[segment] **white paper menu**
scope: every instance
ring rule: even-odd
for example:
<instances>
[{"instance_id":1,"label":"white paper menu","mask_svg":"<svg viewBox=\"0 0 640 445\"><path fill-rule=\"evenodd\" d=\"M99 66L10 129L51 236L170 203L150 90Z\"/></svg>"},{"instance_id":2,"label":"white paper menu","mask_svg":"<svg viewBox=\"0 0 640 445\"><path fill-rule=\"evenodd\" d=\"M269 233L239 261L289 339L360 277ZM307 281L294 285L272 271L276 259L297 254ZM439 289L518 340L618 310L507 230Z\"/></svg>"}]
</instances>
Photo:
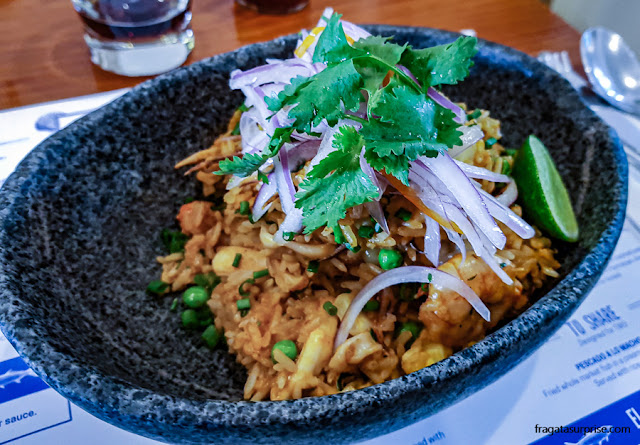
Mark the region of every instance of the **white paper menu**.
<instances>
[{"instance_id":1,"label":"white paper menu","mask_svg":"<svg viewBox=\"0 0 640 445\"><path fill-rule=\"evenodd\" d=\"M395 444L422 445L565 444L594 445L640 444L640 293L637 278L640 274L640 233L633 217L640 202L640 173L631 170L629 211L620 243L600 281L569 321L534 354L494 383L464 400L427 419L393 433L365 442L369 445ZM40 380L24 363L6 339L0 333L0 444L103 445L127 444L136 445L160 443L117 428L96 418L70 403ZM0 112L0 185L28 151L51 133L36 130L33 123L44 114L54 112L80 113L63 117L60 123L64 126L88 110L101 106L125 92L121 90L113 92ZM596 431L588 432L584 427L596 427ZM561 427L574 432L558 432Z\"/></svg>"}]
</instances>

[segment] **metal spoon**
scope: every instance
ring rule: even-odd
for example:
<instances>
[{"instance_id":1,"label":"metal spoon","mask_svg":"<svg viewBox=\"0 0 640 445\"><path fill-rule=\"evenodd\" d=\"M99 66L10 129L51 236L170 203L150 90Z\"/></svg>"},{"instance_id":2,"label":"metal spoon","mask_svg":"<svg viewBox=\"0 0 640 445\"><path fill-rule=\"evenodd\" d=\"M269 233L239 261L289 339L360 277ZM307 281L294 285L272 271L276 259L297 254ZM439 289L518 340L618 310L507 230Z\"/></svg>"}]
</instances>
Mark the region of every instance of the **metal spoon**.
<instances>
[{"instance_id":1,"label":"metal spoon","mask_svg":"<svg viewBox=\"0 0 640 445\"><path fill-rule=\"evenodd\" d=\"M580 46L582 61L587 75L594 91L612 105L627 112L640 115L640 62L634 52L629 48L620 35L606 28L598 27L589 29L583 33Z\"/></svg>"}]
</instances>

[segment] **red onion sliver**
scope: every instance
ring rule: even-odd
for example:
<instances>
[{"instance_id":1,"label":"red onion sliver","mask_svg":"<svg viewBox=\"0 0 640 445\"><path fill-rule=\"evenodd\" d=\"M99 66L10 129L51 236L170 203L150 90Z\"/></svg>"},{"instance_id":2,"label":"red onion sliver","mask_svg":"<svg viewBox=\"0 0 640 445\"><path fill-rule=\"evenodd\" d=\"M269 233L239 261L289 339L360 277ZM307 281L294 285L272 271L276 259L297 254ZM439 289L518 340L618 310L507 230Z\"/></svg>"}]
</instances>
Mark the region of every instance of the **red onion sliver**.
<instances>
[{"instance_id":1,"label":"red onion sliver","mask_svg":"<svg viewBox=\"0 0 640 445\"><path fill-rule=\"evenodd\" d=\"M510 182L507 186L502 192L502 193L495 198L497 201L505 206L510 207L517 199L518 195L518 191L517 186L515 182Z\"/></svg>"},{"instance_id":2,"label":"red onion sliver","mask_svg":"<svg viewBox=\"0 0 640 445\"><path fill-rule=\"evenodd\" d=\"M462 132L461 141L461 145L455 146L448 150L448 154L452 157L456 157L478 142L484 137L484 133L481 128L477 124L472 126L460 126L457 130Z\"/></svg>"},{"instance_id":3,"label":"red onion sliver","mask_svg":"<svg viewBox=\"0 0 640 445\"><path fill-rule=\"evenodd\" d=\"M444 96L439 92L432 87L429 87L427 91L427 95L432 99L439 105L452 111L455 115L454 121L462 125L466 120L466 115L464 110Z\"/></svg>"},{"instance_id":4,"label":"red onion sliver","mask_svg":"<svg viewBox=\"0 0 640 445\"><path fill-rule=\"evenodd\" d=\"M381 205L379 201L366 202L365 205L371 216L381 227L388 235L390 232L389 227Z\"/></svg>"},{"instance_id":5,"label":"red onion sliver","mask_svg":"<svg viewBox=\"0 0 640 445\"><path fill-rule=\"evenodd\" d=\"M454 196L457 201L477 227L487 236L493 245L500 249L504 248L507 239L489 213L480 195L472 183L447 153L443 153L434 158L421 157L419 160L437 177L443 182Z\"/></svg>"},{"instance_id":6,"label":"red onion sliver","mask_svg":"<svg viewBox=\"0 0 640 445\"><path fill-rule=\"evenodd\" d=\"M439 267L439 259L441 246L440 231L440 225L434 220L428 216L423 214L426 227L424 238L424 253L426 257L433 265L435 267Z\"/></svg>"},{"instance_id":7,"label":"red onion sliver","mask_svg":"<svg viewBox=\"0 0 640 445\"><path fill-rule=\"evenodd\" d=\"M272 205L272 203L266 204L277 192L277 187L274 173L272 172L267 176L268 182L262 184L258 193L252 209L252 221L257 221L265 215Z\"/></svg>"},{"instance_id":8,"label":"red onion sliver","mask_svg":"<svg viewBox=\"0 0 640 445\"><path fill-rule=\"evenodd\" d=\"M479 188L479 190L489 211L493 217L507 226L519 236L524 239L531 239L535 234L535 230L525 221L517 215L503 203L483 190ZM517 197L517 188L514 181L507 186L508 189L513 183L513 189L515 189L515 196L513 199L514 202ZM504 195L506 191L500 196Z\"/></svg>"},{"instance_id":9,"label":"red onion sliver","mask_svg":"<svg viewBox=\"0 0 640 445\"><path fill-rule=\"evenodd\" d=\"M477 179L486 180L493 182L511 183L512 179L506 175L495 173L489 170L484 168L471 165L464 162L460 161L454 159L454 161L469 178Z\"/></svg>"},{"instance_id":10,"label":"red onion sliver","mask_svg":"<svg viewBox=\"0 0 640 445\"><path fill-rule=\"evenodd\" d=\"M439 288L446 288L458 293L469 302L485 321L490 321L490 313L488 308L469 286L459 279L449 274L434 268L419 266L404 266L387 271L372 279L358 294L353 300L343 318L334 342L334 350L344 343L357 317L364 307L366 303L380 291L393 285L407 283L431 283Z\"/></svg>"},{"instance_id":11,"label":"red onion sliver","mask_svg":"<svg viewBox=\"0 0 640 445\"><path fill-rule=\"evenodd\" d=\"M286 216L274 238L275 242L284 243L283 235L290 232L297 233L302 229L302 210L295 207L295 187L292 180L287 147L283 147L274 160L274 177L280 199L282 209Z\"/></svg>"},{"instance_id":12,"label":"red onion sliver","mask_svg":"<svg viewBox=\"0 0 640 445\"><path fill-rule=\"evenodd\" d=\"M460 234L450 229L443 227L443 228L449 240L455 244L460 252L462 257L461 264L465 264L466 258L467 250L465 242Z\"/></svg>"}]
</instances>

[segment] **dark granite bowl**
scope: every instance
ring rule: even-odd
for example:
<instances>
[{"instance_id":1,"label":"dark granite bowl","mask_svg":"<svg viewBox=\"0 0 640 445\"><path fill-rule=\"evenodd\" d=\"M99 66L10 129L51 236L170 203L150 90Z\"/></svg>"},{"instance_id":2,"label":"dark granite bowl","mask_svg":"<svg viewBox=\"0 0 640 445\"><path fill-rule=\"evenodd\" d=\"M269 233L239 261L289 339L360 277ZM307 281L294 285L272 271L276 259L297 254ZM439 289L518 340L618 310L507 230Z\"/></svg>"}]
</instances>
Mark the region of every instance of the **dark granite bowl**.
<instances>
[{"instance_id":1,"label":"dark granite bowl","mask_svg":"<svg viewBox=\"0 0 640 445\"><path fill-rule=\"evenodd\" d=\"M170 299L157 299L144 294L145 285L160 273L154 258L163 251L157 239L160 228L171 226L183 197L196 193L195 180L173 170L173 165L188 154L210 145L241 101L240 94L228 91L227 80L231 69L254 67L269 57L289 57L295 41L293 36L253 45L188 66L138 86L123 97L52 136L33 151L5 183L0 194L0 321L6 336L35 371L58 392L91 413L122 428L156 439L179 443L339 443L375 437L413 423L473 393L499 377L542 344L583 300L602 272L621 231L627 195L627 163L617 136L583 104L567 82L526 54L483 41L469 80L447 91L454 99L466 101L470 106L487 108L502 121L505 145L518 147L530 132L540 136L550 150L569 189L581 229L580 242L569 245L558 243L561 277L540 293L533 307L480 342L432 366L390 382L339 395L293 401L252 403L240 401L245 373L224 350L209 351L192 335L181 329L174 313L169 312ZM452 41L457 35L431 29L373 26L369 30L423 47Z\"/></svg>"}]
</instances>

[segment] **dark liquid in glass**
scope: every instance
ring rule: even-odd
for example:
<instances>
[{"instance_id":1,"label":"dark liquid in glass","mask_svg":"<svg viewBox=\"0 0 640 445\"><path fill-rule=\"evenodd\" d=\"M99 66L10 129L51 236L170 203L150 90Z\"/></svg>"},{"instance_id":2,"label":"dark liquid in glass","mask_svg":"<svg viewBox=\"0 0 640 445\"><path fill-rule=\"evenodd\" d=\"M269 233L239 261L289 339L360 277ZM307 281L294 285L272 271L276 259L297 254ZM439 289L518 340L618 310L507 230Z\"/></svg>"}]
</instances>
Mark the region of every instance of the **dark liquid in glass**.
<instances>
[{"instance_id":1,"label":"dark liquid in glass","mask_svg":"<svg viewBox=\"0 0 640 445\"><path fill-rule=\"evenodd\" d=\"M309 0L236 0L238 4L257 11L257 12L265 14L287 14L296 12L302 9L308 4Z\"/></svg>"},{"instance_id":2,"label":"dark liquid in glass","mask_svg":"<svg viewBox=\"0 0 640 445\"><path fill-rule=\"evenodd\" d=\"M170 33L179 33L188 28L191 20L191 1L185 2L167 0L163 1L153 0L99 0L94 3L94 7L89 12L80 8L76 9L85 25L87 32L97 38L129 41L154 39Z\"/></svg>"}]
</instances>

